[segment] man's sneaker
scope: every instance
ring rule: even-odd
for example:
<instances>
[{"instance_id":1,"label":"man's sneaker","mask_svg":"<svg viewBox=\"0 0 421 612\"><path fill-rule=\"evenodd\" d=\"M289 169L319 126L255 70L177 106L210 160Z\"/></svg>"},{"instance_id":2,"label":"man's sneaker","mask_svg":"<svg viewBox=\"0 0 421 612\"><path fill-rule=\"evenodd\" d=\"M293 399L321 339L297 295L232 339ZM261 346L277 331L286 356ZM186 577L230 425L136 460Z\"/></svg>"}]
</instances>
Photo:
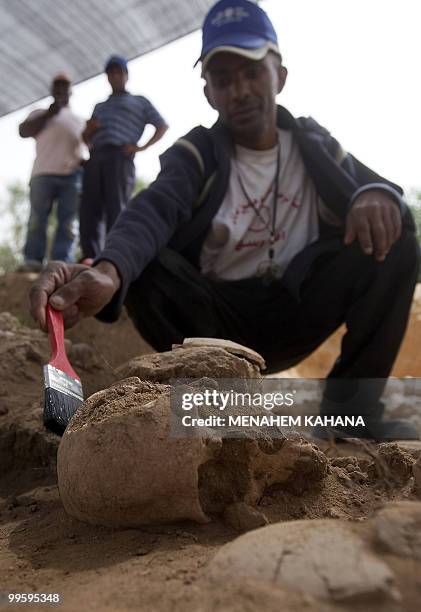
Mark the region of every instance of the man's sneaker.
<instances>
[{"instance_id":1,"label":"man's sneaker","mask_svg":"<svg viewBox=\"0 0 421 612\"><path fill-rule=\"evenodd\" d=\"M334 439L339 440L347 438L357 438L381 441L400 440L416 440L420 439L419 431L410 421L399 419L384 419L384 415L385 407L383 402L379 400L362 407L357 407L353 401L345 402L334 402L324 397L321 402L320 413L322 417L343 417L361 416L365 424L353 426L349 425L325 426L318 425L312 429L312 436L321 439Z\"/></svg>"},{"instance_id":2,"label":"man's sneaker","mask_svg":"<svg viewBox=\"0 0 421 612\"><path fill-rule=\"evenodd\" d=\"M394 419L392 420L381 420L368 419L364 417L365 426L361 425L353 427L349 426L325 427L319 425L313 428L312 433L312 437L320 439L329 439L342 440L346 438L354 438L367 439L379 441L404 440L419 440L420 436L417 428L408 421Z\"/></svg>"}]
</instances>

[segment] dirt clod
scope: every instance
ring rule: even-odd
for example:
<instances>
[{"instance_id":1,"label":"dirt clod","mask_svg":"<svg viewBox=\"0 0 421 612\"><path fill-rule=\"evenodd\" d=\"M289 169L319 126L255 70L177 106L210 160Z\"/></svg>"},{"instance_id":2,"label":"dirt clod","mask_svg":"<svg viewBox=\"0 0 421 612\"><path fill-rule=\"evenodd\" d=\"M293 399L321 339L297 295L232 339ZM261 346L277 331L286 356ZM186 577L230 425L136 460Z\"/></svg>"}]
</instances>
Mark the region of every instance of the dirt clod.
<instances>
[{"instance_id":1,"label":"dirt clod","mask_svg":"<svg viewBox=\"0 0 421 612\"><path fill-rule=\"evenodd\" d=\"M389 505L378 513L375 521L377 536L378 540L385 549L399 556L406 557L410 557L421 561L421 502L401 501Z\"/></svg>"},{"instance_id":2,"label":"dirt clod","mask_svg":"<svg viewBox=\"0 0 421 612\"><path fill-rule=\"evenodd\" d=\"M268 520L262 512L243 502L239 502L230 505L226 508L223 517L225 524L231 527L238 532L245 532L264 526L268 524Z\"/></svg>"}]
</instances>

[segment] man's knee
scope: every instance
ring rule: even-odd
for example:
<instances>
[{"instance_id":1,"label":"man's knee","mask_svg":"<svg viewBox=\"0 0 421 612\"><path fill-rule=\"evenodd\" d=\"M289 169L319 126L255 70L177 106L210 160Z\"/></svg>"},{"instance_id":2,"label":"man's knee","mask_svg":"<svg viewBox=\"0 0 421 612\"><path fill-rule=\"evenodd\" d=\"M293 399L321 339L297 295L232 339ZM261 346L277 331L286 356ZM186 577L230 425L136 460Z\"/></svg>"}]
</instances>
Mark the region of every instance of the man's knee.
<instances>
[{"instance_id":1,"label":"man's knee","mask_svg":"<svg viewBox=\"0 0 421 612\"><path fill-rule=\"evenodd\" d=\"M404 229L399 239L394 244L384 262L387 263L389 259L396 269L407 273L410 271L417 277L419 273L421 258L420 246L416 234L411 231Z\"/></svg>"},{"instance_id":2,"label":"man's knee","mask_svg":"<svg viewBox=\"0 0 421 612\"><path fill-rule=\"evenodd\" d=\"M407 253L407 257L415 263L419 264L421 260L420 244L417 236L414 232L404 229L399 239L396 243L396 247L403 249Z\"/></svg>"},{"instance_id":3,"label":"man's knee","mask_svg":"<svg viewBox=\"0 0 421 612\"><path fill-rule=\"evenodd\" d=\"M356 240L351 246L345 247L347 256L352 263L352 267L356 266L368 272L370 269L379 272L386 269L390 269L390 273L396 272L405 273L412 271L417 274L419 270L421 259L420 246L416 235L411 231L407 230L403 230L401 236L392 246L385 259L381 262L377 262L374 255L369 256L363 253L362 248Z\"/></svg>"}]
</instances>

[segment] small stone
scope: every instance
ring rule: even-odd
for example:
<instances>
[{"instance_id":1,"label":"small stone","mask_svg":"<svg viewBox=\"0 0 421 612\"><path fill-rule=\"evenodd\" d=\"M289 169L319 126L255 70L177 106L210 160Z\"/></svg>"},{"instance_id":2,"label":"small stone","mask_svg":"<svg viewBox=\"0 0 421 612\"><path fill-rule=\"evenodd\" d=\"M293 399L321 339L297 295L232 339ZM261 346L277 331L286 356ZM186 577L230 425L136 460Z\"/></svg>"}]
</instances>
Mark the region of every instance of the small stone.
<instances>
[{"instance_id":1,"label":"small stone","mask_svg":"<svg viewBox=\"0 0 421 612\"><path fill-rule=\"evenodd\" d=\"M417 496L421 498L421 455L417 460L412 469L413 469L414 483L414 491Z\"/></svg>"},{"instance_id":2,"label":"small stone","mask_svg":"<svg viewBox=\"0 0 421 612\"><path fill-rule=\"evenodd\" d=\"M196 542L198 541L198 537L193 534L186 531L180 530L179 529L176 533L176 536L180 538L188 539L188 540ZM152 541L156 541L156 538L155 540Z\"/></svg>"},{"instance_id":3,"label":"small stone","mask_svg":"<svg viewBox=\"0 0 421 612\"><path fill-rule=\"evenodd\" d=\"M32 361L36 363L43 364L45 360L45 354L44 354L39 350L33 346L29 345L26 350L26 358L30 361Z\"/></svg>"},{"instance_id":4,"label":"small stone","mask_svg":"<svg viewBox=\"0 0 421 612\"><path fill-rule=\"evenodd\" d=\"M96 356L92 347L84 343L73 343L69 355L72 362L78 367L87 370L94 368L98 365L98 360Z\"/></svg>"},{"instance_id":5,"label":"small stone","mask_svg":"<svg viewBox=\"0 0 421 612\"><path fill-rule=\"evenodd\" d=\"M341 518L342 514L337 510L333 508L327 509L326 516L334 519L338 519Z\"/></svg>"},{"instance_id":6,"label":"small stone","mask_svg":"<svg viewBox=\"0 0 421 612\"><path fill-rule=\"evenodd\" d=\"M343 468L337 467L333 467L333 472L339 479L344 481L346 480L350 480L348 473Z\"/></svg>"},{"instance_id":7,"label":"small stone","mask_svg":"<svg viewBox=\"0 0 421 612\"><path fill-rule=\"evenodd\" d=\"M421 457L421 440L400 440L395 443L399 448L413 456L415 458Z\"/></svg>"},{"instance_id":8,"label":"small stone","mask_svg":"<svg viewBox=\"0 0 421 612\"><path fill-rule=\"evenodd\" d=\"M148 548L144 547L146 548L140 548L135 551L134 555L137 556L144 556L150 553L152 549L153 548Z\"/></svg>"},{"instance_id":9,"label":"small stone","mask_svg":"<svg viewBox=\"0 0 421 612\"><path fill-rule=\"evenodd\" d=\"M421 560L421 502L405 501L389 503L387 506L378 513L375 519L375 523L377 538L387 550L397 555Z\"/></svg>"},{"instance_id":10,"label":"small stone","mask_svg":"<svg viewBox=\"0 0 421 612\"><path fill-rule=\"evenodd\" d=\"M223 516L225 524L240 532L246 532L268 524L268 520L264 514L251 506L243 502L237 502L239 503L234 503L228 506L225 511Z\"/></svg>"},{"instance_id":11,"label":"small stone","mask_svg":"<svg viewBox=\"0 0 421 612\"><path fill-rule=\"evenodd\" d=\"M388 471L391 477L400 482L405 483L412 477L412 467L414 463L414 458L405 450L396 443L383 443L378 446L378 461L386 465Z\"/></svg>"}]
</instances>

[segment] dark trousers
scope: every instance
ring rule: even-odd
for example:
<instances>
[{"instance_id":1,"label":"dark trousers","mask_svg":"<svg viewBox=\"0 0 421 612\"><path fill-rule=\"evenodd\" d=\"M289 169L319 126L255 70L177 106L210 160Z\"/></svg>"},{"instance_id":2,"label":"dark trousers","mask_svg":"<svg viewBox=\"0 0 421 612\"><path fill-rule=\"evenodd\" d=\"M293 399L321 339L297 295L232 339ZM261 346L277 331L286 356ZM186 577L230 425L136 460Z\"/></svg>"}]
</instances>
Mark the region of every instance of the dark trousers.
<instances>
[{"instance_id":1,"label":"dark trousers","mask_svg":"<svg viewBox=\"0 0 421 612\"><path fill-rule=\"evenodd\" d=\"M135 169L132 155L128 156L122 152L121 147L105 146L97 151L93 151L85 166L80 212L80 232L81 248L83 257L95 258L103 248L105 235L112 227L121 211L125 208L133 190L135 177Z\"/></svg>"},{"instance_id":2,"label":"dark trousers","mask_svg":"<svg viewBox=\"0 0 421 612\"><path fill-rule=\"evenodd\" d=\"M349 383L359 378L385 379L389 376L405 332L421 257L415 235L405 231L392 248L384 262L380 263L363 254L358 243L345 247L338 238L336 250L320 256L314 261L301 285L299 298L293 297L279 281L267 287L257 278L235 281L213 281L205 278L179 254L166 249L129 288L125 307L141 335L158 351L170 350L172 343L181 343L185 337L198 336L226 338L246 345L262 354L266 360L269 373L293 366L311 353L342 324L346 323L347 331L342 341L341 353L329 373L325 395L334 401L345 401L343 385L337 386L338 379L348 379ZM374 392L373 402L380 397L384 384L380 383Z\"/></svg>"}]
</instances>

